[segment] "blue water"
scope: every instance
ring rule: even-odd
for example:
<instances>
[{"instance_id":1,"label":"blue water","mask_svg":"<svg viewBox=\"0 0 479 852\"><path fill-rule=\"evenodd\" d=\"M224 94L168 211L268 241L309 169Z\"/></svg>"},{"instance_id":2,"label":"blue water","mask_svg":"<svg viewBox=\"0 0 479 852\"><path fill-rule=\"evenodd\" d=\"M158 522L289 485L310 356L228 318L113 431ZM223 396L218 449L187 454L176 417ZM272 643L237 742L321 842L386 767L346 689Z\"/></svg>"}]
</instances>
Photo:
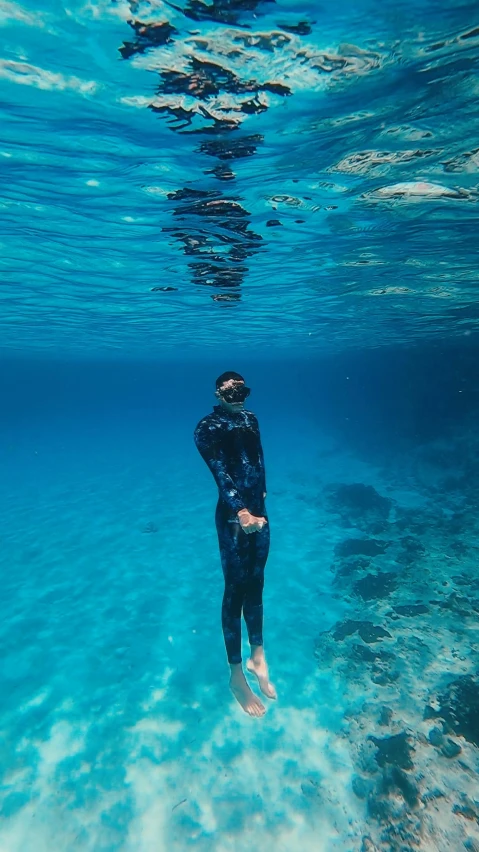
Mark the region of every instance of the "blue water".
<instances>
[{"instance_id":1,"label":"blue water","mask_svg":"<svg viewBox=\"0 0 479 852\"><path fill-rule=\"evenodd\" d=\"M474 3L307 2L232 0L24 2L0 1L1 77L0 484L0 852L157 852L164 850L323 852L445 852L479 848L478 520L477 377L478 21ZM230 693L220 619L222 580L214 522L215 486L192 441L193 428L214 404L214 378L225 369L241 370L252 388L251 407L259 417L266 460L272 543L265 585L265 648L278 697L261 720L247 718Z\"/></svg>"}]
</instances>

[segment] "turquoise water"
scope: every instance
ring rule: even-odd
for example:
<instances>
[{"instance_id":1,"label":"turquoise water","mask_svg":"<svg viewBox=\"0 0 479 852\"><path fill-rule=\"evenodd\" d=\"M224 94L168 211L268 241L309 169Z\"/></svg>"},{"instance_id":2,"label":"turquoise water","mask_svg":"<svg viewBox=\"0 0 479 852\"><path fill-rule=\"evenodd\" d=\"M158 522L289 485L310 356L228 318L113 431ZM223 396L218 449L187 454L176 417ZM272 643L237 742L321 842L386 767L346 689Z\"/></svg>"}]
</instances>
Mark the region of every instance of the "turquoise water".
<instances>
[{"instance_id":1,"label":"turquoise water","mask_svg":"<svg viewBox=\"0 0 479 852\"><path fill-rule=\"evenodd\" d=\"M1 166L0 508L1 512L0 852L156 852L166 850L361 852L445 852L479 848L479 739L477 511L477 340L478 44L477 11L472 3L264 2L254 0L18 3L0 0ZM265 585L265 646L278 697L261 720L247 718L230 694L220 619L222 580L214 523L215 484L193 445L193 429L214 403L214 379L225 369L241 370L252 388L251 407L259 417L266 460L272 543Z\"/></svg>"}]
</instances>

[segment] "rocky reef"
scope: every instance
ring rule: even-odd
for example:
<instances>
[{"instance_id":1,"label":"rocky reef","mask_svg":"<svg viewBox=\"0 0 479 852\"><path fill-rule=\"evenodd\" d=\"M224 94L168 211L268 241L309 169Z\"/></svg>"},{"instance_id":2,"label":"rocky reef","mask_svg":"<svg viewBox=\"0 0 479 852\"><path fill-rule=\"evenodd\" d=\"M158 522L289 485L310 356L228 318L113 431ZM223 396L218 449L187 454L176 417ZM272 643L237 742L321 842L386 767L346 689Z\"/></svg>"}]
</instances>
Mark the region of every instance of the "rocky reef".
<instances>
[{"instance_id":1,"label":"rocky reef","mask_svg":"<svg viewBox=\"0 0 479 852\"><path fill-rule=\"evenodd\" d=\"M348 743L356 770L351 784L356 797L363 802L366 831L360 852L443 852L479 849L479 685L476 635L479 609L479 574L476 557L478 524L472 506L472 484L464 489L425 477L415 484L423 500L415 509L380 493L369 483L328 485L323 494L324 509L338 520L347 537L337 543L331 568L336 595L346 604L346 618L318 636L315 651L318 667L332 671L346 692L347 704L342 735ZM421 464L431 465L424 457Z\"/></svg>"}]
</instances>

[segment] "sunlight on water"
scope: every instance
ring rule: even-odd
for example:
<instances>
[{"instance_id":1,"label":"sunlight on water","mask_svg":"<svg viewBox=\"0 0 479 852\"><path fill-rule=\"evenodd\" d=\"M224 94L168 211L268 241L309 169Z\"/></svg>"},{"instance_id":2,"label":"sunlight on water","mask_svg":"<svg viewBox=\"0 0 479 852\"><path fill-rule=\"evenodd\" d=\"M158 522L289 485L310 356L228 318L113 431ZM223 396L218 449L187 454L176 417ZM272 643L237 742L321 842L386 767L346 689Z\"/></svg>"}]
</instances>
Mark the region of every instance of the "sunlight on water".
<instances>
[{"instance_id":1,"label":"sunlight on water","mask_svg":"<svg viewBox=\"0 0 479 852\"><path fill-rule=\"evenodd\" d=\"M479 33L475 3L261 0L0 0L1 164L0 329L1 705L0 852L158 852L193 848L207 852L454 852L479 850L477 618L479 612L478 533L477 257ZM266 574L265 618L268 658L279 698L260 721L243 714L230 694L221 627L222 578L214 524L215 487L193 445L193 428L214 401L214 377L230 366L245 371L265 447L272 546Z\"/></svg>"},{"instance_id":2,"label":"sunlight on water","mask_svg":"<svg viewBox=\"0 0 479 852\"><path fill-rule=\"evenodd\" d=\"M474 245L479 155L473 141L477 123L475 70L479 38L471 4L331 4L238 2L191 0L184 3L107 1L47 4L39 11L32 3L1 2L4 56L0 60L3 84L2 143L4 233L2 251L2 341L5 348L155 352L229 345L268 347L274 333L276 347L313 352L340 346L469 333L477 327Z\"/></svg>"}]
</instances>

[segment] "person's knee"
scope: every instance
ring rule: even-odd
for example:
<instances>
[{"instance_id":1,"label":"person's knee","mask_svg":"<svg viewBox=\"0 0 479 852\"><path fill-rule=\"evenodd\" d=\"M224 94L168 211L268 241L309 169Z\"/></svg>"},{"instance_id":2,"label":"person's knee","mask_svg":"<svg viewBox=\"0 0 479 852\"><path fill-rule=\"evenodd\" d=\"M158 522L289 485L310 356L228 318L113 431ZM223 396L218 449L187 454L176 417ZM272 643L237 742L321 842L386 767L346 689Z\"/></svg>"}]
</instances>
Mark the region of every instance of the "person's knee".
<instances>
[{"instance_id":1,"label":"person's knee","mask_svg":"<svg viewBox=\"0 0 479 852\"><path fill-rule=\"evenodd\" d=\"M245 586L236 584L234 585L225 585L222 608L224 613L228 613L233 617L240 617L245 597Z\"/></svg>"},{"instance_id":2,"label":"person's knee","mask_svg":"<svg viewBox=\"0 0 479 852\"><path fill-rule=\"evenodd\" d=\"M263 578L259 578L250 582L245 592L245 606L258 606L262 605L264 582Z\"/></svg>"}]
</instances>

